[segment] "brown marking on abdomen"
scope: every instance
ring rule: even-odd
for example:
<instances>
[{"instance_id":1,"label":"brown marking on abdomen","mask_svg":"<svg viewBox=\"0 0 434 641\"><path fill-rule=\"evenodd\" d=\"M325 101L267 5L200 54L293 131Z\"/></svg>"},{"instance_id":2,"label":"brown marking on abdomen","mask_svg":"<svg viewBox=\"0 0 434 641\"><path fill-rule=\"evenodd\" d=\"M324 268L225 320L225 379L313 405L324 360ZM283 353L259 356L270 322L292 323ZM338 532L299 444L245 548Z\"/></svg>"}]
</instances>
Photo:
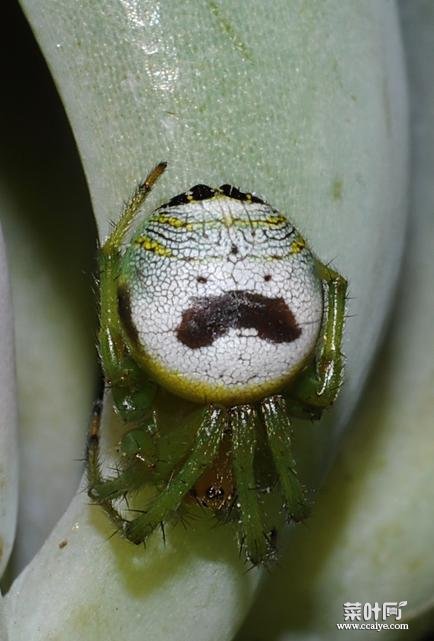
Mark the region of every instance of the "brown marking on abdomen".
<instances>
[{"instance_id":1,"label":"brown marking on abdomen","mask_svg":"<svg viewBox=\"0 0 434 641\"><path fill-rule=\"evenodd\" d=\"M177 337L180 342L192 349L196 349L212 345L215 340L225 335L229 329L257 329L259 338L274 343L292 342L300 336L302 332L289 308L283 298L270 298L253 292L232 290L223 295L199 298L195 299L193 306L184 311L181 322L177 329Z\"/></svg>"}]
</instances>

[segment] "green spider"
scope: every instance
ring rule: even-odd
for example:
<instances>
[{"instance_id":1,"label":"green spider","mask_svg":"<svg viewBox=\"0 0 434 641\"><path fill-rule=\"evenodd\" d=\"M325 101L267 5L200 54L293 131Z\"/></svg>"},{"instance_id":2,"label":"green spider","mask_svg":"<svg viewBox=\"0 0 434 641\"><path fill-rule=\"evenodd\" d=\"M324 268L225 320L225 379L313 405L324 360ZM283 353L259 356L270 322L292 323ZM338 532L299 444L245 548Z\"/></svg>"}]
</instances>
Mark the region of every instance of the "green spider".
<instances>
[{"instance_id":1,"label":"green spider","mask_svg":"<svg viewBox=\"0 0 434 641\"><path fill-rule=\"evenodd\" d=\"M275 558L275 533L284 520L297 522L307 517L309 504L297 474L292 448L290 416L317 419L335 400L341 385L343 368L341 349L347 284L345 279L314 256L299 233L285 216L260 199L226 184L217 189L200 184L158 208L132 231L146 197L167 166L163 163L156 165L128 202L120 219L99 252L100 284L100 314L99 349L106 385L110 386L115 410L128 428L120 444L120 463L113 477L103 478L99 458L99 414L95 413L88 444L89 496L103 507L125 538L137 544L144 542L157 526L178 517L190 501L199 503L222 520L234 523L247 559L254 565ZM119 502L151 484L155 493L135 512L119 508Z\"/></svg>"}]
</instances>

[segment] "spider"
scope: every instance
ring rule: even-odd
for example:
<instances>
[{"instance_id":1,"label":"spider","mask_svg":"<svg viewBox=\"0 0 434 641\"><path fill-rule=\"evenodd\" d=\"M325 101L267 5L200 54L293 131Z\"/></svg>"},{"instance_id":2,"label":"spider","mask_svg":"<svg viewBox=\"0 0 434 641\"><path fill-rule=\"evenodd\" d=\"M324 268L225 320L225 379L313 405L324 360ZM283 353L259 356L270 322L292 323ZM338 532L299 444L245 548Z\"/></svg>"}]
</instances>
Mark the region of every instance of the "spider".
<instances>
[{"instance_id":1,"label":"spider","mask_svg":"<svg viewBox=\"0 0 434 641\"><path fill-rule=\"evenodd\" d=\"M335 401L343 379L343 356L341 352L347 282L340 274L319 261L287 217L255 195L226 184L217 189L199 184L161 206L135 226L148 193L167 167L162 162L154 168L128 201L117 224L99 251L100 312L99 351L106 386L111 387L114 409L128 427L119 445L120 460L114 476L103 478L99 452L99 411L94 412L87 452L88 492L93 501L103 507L125 538L137 544L145 542L155 528L179 516L189 503L197 502L223 521L234 522L245 556L254 565L275 559L275 534L284 521L302 521L309 513L309 500L296 472L290 417L317 419ZM150 484L155 492L130 516L118 504Z\"/></svg>"}]
</instances>

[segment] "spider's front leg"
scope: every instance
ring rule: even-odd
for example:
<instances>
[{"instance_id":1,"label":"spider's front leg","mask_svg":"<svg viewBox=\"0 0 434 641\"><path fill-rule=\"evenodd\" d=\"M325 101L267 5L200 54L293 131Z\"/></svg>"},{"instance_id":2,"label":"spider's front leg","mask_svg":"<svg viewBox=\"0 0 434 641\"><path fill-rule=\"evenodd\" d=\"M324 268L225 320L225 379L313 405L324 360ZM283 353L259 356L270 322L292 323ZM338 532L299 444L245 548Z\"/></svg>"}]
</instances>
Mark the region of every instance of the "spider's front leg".
<instances>
[{"instance_id":1,"label":"spider's front leg","mask_svg":"<svg viewBox=\"0 0 434 641\"><path fill-rule=\"evenodd\" d=\"M119 530L122 530L124 520L119 512L115 509L111 500L101 498L94 489L99 485L104 484L104 479L102 475L99 455L100 437L100 430L102 406L102 399L97 399L94 403L87 444L86 459L87 463L88 493L90 498L96 500Z\"/></svg>"},{"instance_id":2,"label":"spider's front leg","mask_svg":"<svg viewBox=\"0 0 434 641\"><path fill-rule=\"evenodd\" d=\"M292 445L292 431L286 403L282 396L277 395L264 399L260 405L260 413L265 429L274 465L277 473L281 492L284 503L285 511L289 519L297 522L305 519L309 513L309 507L304 488L298 478Z\"/></svg>"},{"instance_id":3,"label":"spider's front leg","mask_svg":"<svg viewBox=\"0 0 434 641\"><path fill-rule=\"evenodd\" d=\"M132 351L127 331L122 322L121 315L128 303L123 296L123 291L119 280L122 245L153 185L165 170L166 164L161 162L150 173L134 193L126 205L120 219L99 252L100 300L99 350L106 383L112 387L114 403L121 417L127 422L140 418L140 413L151 406L155 388L146 381L142 372L130 355Z\"/></svg>"},{"instance_id":4,"label":"spider's front leg","mask_svg":"<svg viewBox=\"0 0 434 641\"><path fill-rule=\"evenodd\" d=\"M114 404L118 413L126 423L148 423L151 418L149 412L156 388L148 382L130 355L130 351L120 317L120 299L118 282L122 244L152 186L165 169L165 164L161 163L155 167L135 192L126 205L119 221L99 252L100 304L99 322L99 352L106 385L111 387ZM138 460L112 478L103 479L99 457L99 440L100 410L94 409L87 449L87 471L89 486L89 496L102 505L114 522L118 525L124 521L112 504L113 500L125 494L127 490L141 488L148 479L143 464ZM95 408L101 408L101 401L96 401Z\"/></svg>"},{"instance_id":5,"label":"spider's front leg","mask_svg":"<svg viewBox=\"0 0 434 641\"><path fill-rule=\"evenodd\" d=\"M338 273L316 259L316 266L317 272L323 283L326 297L325 304L325 315L315 357L311 365L304 371L288 390L288 402L291 413L298 415L297 410L301 409L311 413L312 417L319 418L323 410L334 402L341 386L343 373L343 356L341 350L341 346L344 326L347 285L347 281ZM292 411L291 400L294 404L294 411Z\"/></svg>"}]
</instances>

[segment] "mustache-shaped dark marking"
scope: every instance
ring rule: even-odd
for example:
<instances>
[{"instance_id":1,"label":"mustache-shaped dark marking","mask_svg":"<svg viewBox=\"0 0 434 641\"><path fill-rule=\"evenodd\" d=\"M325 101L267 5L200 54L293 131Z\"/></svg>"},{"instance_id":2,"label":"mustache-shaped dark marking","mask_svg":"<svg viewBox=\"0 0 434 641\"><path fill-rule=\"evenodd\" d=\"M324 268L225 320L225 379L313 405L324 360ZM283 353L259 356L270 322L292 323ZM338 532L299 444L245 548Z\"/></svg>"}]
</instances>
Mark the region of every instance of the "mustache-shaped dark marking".
<instances>
[{"instance_id":1,"label":"mustache-shaped dark marking","mask_svg":"<svg viewBox=\"0 0 434 641\"><path fill-rule=\"evenodd\" d=\"M215 340L225 335L229 329L256 329L260 338L273 343L291 342L298 338L302 331L283 298L271 298L255 293L234 290L218 296L196 298L192 306L183 312L182 320L177 329L177 337L180 342L192 349L196 349L212 345Z\"/></svg>"}]
</instances>

